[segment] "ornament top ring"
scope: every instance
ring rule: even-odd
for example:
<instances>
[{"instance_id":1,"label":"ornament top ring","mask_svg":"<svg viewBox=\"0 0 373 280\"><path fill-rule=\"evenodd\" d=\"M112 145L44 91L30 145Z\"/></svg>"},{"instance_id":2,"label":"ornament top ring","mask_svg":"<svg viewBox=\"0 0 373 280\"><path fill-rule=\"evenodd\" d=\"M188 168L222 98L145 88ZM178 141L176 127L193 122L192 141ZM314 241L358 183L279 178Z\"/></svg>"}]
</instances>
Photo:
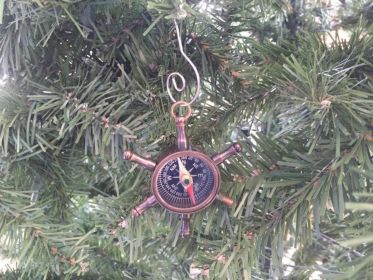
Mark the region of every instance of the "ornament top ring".
<instances>
[{"instance_id":1,"label":"ornament top ring","mask_svg":"<svg viewBox=\"0 0 373 280\"><path fill-rule=\"evenodd\" d=\"M186 107L187 110L184 116L182 116L183 118L188 119L191 115L192 112L191 107L186 101L181 100L172 104L170 112L172 116L175 120L179 117L182 117L180 116L176 116L175 111L175 110L178 106L185 107Z\"/></svg>"}]
</instances>

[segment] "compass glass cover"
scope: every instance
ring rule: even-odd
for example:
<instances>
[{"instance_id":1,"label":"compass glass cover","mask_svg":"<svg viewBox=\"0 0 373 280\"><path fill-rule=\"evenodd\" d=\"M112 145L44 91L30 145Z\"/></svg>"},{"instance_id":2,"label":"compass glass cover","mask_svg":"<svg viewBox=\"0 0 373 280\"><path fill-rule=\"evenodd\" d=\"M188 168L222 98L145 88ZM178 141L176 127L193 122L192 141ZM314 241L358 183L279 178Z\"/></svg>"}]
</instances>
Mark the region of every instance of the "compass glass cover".
<instances>
[{"instance_id":1,"label":"compass glass cover","mask_svg":"<svg viewBox=\"0 0 373 280\"><path fill-rule=\"evenodd\" d=\"M173 206L183 208L188 208L199 204L206 200L214 189L214 177L212 172L207 163L205 163L203 159L195 156L181 156L179 158L186 169L192 177L193 189L196 204L193 204L186 190L180 181L179 174L178 158L176 157L167 162L160 170L157 180L157 187L160 195L165 202Z\"/></svg>"}]
</instances>

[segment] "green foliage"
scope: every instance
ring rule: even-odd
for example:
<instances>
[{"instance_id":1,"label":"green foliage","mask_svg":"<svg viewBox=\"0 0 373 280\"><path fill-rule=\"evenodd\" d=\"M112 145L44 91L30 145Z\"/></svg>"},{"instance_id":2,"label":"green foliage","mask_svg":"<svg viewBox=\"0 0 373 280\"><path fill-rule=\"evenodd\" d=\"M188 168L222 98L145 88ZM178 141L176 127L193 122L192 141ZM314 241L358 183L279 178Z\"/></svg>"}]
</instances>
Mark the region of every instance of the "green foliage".
<instances>
[{"instance_id":1,"label":"green foliage","mask_svg":"<svg viewBox=\"0 0 373 280\"><path fill-rule=\"evenodd\" d=\"M348 23L349 40L324 31L336 29L332 24L313 25L322 11L328 21L326 6L307 1L303 8L292 1L267 0L189 1L181 6L182 1L28 1L6 0L4 6L0 35L1 76L7 76L0 90L0 241L3 254L17 258L19 267L4 274L5 279L189 279L194 268L200 280L207 271L211 279L308 279L315 270L328 279L364 279L372 273L372 184L373 56L372 27L365 17ZM180 221L178 216L156 207L137 219L130 218L130 210L150 194L150 175L140 168L122 160L122 150L129 148L140 154L158 157L175 145L175 127L168 113L170 102L165 89L166 76L172 71L181 71L189 84L180 98L189 98L194 91L194 77L189 65L180 55L170 19L180 15L182 6L188 16L180 23L185 50L201 73L203 94L195 105L189 128L192 145L212 154L226 146L229 141L240 141L244 148L243 154L221 167L222 191L237 201L233 208L217 203L192 217L193 234L188 240L180 237ZM294 260L296 270L286 277L282 261L290 246L297 248Z\"/></svg>"}]
</instances>

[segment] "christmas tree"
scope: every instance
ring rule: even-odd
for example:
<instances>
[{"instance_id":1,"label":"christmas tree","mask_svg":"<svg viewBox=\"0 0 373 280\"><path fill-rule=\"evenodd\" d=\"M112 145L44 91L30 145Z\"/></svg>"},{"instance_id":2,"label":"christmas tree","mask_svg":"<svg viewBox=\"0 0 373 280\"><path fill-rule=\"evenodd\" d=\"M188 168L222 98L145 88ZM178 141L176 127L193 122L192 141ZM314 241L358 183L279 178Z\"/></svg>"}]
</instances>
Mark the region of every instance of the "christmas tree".
<instances>
[{"instance_id":1,"label":"christmas tree","mask_svg":"<svg viewBox=\"0 0 373 280\"><path fill-rule=\"evenodd\" d=\"M2 81L0 91L0 254L15 259L16 267L3 272L3 279L371 279L373 272L373 188L372 148L373 144L373 3L365 0L343 1L246 0L204 1L161 0L155 1L123 0L99 1L34 0L30 1L2 0L0 4L0 60ZM196 91L196 74L179 50L174 20L179 28L184 51L197 68L201 78L201 94L192 105L193 112L188 124L188 136L193 147L211 156L235 142L241 143L242 152L220 166L222 192L236 201L230 208L218 201L192 216L189 237L180 236L181 217L159 206L152 207L138 217L131 215L131 210L151 195L151 175L139 165L123 160L123 151L130 150L156 161L176 145L176 126L170 114L171 101L166 91L166 82L171 72L178 71L186 78L186 88L179 94L173 92L176 99L190 100Z\"/></svg>"}]
</instances>

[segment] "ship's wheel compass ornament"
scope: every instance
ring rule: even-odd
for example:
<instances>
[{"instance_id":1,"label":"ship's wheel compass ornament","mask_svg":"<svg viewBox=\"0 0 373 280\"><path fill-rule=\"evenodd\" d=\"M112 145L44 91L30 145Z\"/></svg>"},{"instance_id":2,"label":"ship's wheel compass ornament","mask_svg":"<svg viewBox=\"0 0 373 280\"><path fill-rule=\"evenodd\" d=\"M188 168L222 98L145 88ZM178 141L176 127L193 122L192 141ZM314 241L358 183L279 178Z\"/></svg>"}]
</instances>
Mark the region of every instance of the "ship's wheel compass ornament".
<instances>
[{"instance_id":1,"label":"ship's wheel compass ornament","mask_svg":"<svg viewBox=\"0 0 373 280\"><path fill-rule=\"evenodd\" d=\"M228 206L234 205L232 199L219 193L220 187L220 174L218 166L230 157L241 151L241 146L237 143L232 145L224 151L211 157L202 152L191 149L186 132L187 121L192 112L190 104L194 102L200 93L200 79L197 69L183 51L179 30L175 20L175 27L181 53L191 65L196 74L197 80L197 91L194 97L189 103L185 101L176 101L173 97L170 90L170 85L171 81L177 91L182 91L185 87L185 79L180 73L176 72L170 74L167 80L167 90L173 102L171 109L171 114L175 121L177 130L177 141L178 151L170 154L165 157L158 162L137 155L131 151L124 151L123 158L142 165L146 169L152 171L151 186L153 195L132 210L132 216L139 216L147 209L158 204L172 212L180 214L182 219L181 234L187 237L190 233L190 229L189 222L191 214L202 210L212 204L216 198ZM186 107L186 113L181 116L176 114L177 107ZM178 88L175 79L175 75L181 78L182 86Z\"/></svg>"}]
</instances>

